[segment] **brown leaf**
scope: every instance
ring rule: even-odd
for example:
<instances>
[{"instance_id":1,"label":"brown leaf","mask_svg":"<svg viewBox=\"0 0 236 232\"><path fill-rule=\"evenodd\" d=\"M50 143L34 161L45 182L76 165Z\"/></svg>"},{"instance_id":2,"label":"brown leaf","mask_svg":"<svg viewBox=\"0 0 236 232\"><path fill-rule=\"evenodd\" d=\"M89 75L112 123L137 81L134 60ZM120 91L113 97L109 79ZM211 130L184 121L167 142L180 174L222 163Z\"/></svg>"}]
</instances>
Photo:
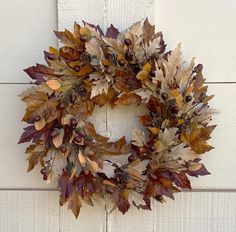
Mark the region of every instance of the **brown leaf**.
<instances>
[{"instance_id":1,"label":"brown leaf","mask_svg":"<svg viewBox=\"0 0 236 232\"><path fill-rule=\"evenodd\" d=\"M143 29L143 34L142 36L144 45L145 44L146 44L150 42L152 40L155 33L155 26L150 24L148 20L148 18L146 18L143 24L142 31Z\"/></svg>"},{"instance_id":2,"label":"brown leaf","mask_svg":"<svg viewBox=\"0 0 236 232\"><path fill-rule=\"evenodd\" d=\"M51 78L60 77L60 75L54 73L54 70L51 69L44 65L36 64L36 66L33 66L28 68L24 70L32 79L36 80L35 84L42 84L40 83L45 82L45 77Z\"/></svg>"},{"instance_id":3,"label":"brown leaf","mask_svg":"<svg viewBox=\"0 0 236 232\"><path fill-rule=\"evenodd\" d=\"M200 127L195 124L192 128L189 128L185 133L184 131L181 135L181 139L182 141L187 143L196 153L201 154L206 152L214 148L206 143L206 140L210 139L210 135L215 128L217 126Z\"/></svg>"},{"instance_id":4,"label":"brown leaf","mask_svg":"<svg viewBox=\"0 0 236 232\"><path fill-rule=\"evenodd\" d=\"M130 152L130 148L126 143L125 137L123 137L118 140L119 141L113 142L109 142L101 144L97 149L102 153L105 155L113 155L128 154Z\"/></svg>"},{"instance_id":5,"label":"brown leaf","mask_svg":"<svg viewBox=\"0 0 236 232\"><path fill-rule=\"evenodd\" d=\"M53 141L54 146L57 148L61 146L63 142L64 134L64 129L61 129L59 133L56 137L54 137L52 141Z\"/></svg>"},{"instance_id":6,"label":"brown leaf","mask_svg":"<svg viewBox=\"0 0 236 232\"><path fill-rule=\"evenodd\" d=\"M115 102L116 105L123 105L138 104L140 103L140 97L133 93L127 93L129 94L124 94L119 98Z\"/></svg>"},{"instance_id":7,"label":"brown leaf","mask_svg":"<svg viewBox=\"0 0 236 232\"><path fill-rule=\"evenodd\" d=\"M68 202L68 208L71 209L74 214L76 218L78 218L80 211L81 206L82 208L82 204L80 198L80 197L76 190L75 189L69 197Z\"/></svg>"}]
</instances>

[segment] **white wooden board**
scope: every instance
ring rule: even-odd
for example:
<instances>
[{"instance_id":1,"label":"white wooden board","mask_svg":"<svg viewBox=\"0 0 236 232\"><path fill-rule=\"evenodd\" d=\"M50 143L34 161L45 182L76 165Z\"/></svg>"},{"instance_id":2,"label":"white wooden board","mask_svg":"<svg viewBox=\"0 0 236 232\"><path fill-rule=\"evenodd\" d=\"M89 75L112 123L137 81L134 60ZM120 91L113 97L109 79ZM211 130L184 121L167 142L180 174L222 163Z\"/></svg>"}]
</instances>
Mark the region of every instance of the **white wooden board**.
<instances>
[{"instance_id":1,"label":"white wooden board","mask_svg":"<svg viewBox=\"0 0 236 232\"><path fill-rule=\"evenodd\" d=\"M112 214L108 215L108 232L151 232L149 231L157 232L161 231L166 232L197 232L201 231L208 232L234 232L236 227L236 192L203 192L191 193L185 192L175 194L175 201L169 200L169 199L163 204L155 203L154 211L148 211L144 212L133 208L124 216L116 210Z\"/></svg>"},{"instance_id":2,"label":"white wooden board","mask_svg":"<svg viewBox=\"0 0 236 232\"><path fill-rule=\"evenodd\" d=\"M133 23L147 16L154 23L159 30L163 31L165 39L168 45L168 49L174 49L179 42L182 42L184 57L188 60L195 56L199 62L204 64L207 81L212 82L236 82L235 74L236 70L233 57L236 57L236 46L233 45L236 38L236 17L235 13L236 7L236 2L231 0L223 1L225 0L207 0L193 1L183 0L179 1L169 0L164 1L156 0L128 0L114 1L113 0L99 1L99 5L96 0L82 2L75 0L59 0L58 9L58 23L59 29L67 28L71 29L73 25L73 21L81 22L82 19L89 22L100 25L104 28L112 23L121 30L123 30Z\"/></svg>"},{"instance_id":3,"label":"white wooden board","mask_svg":"<svg viewBox=\"0 0 236 232\"><path fill-rule=\"evenodd\" d=\"M186 58L196 57L198 61L204 64L207 81L214 82L236 82L236 64L235 66L236 48L235 44L236 36L236 0L196 0L192 1L186 0L155 0L155 14L154 21L157 27L162 30L169 49L173 49L179 42L182 42L182 49Z\"/></svg>"},{"instance_id":4,"label":"white wooden board","mask_svg":"<svg viewBox=\"0 0 236 232\"><path fill-rule=\"evenodd\" d=\"M193 187L199 189L236 189L236 174L235 176L236 152L235 140L236 136L236 122L233 115L236 110L236 84L211 84L209 87L209 92L216 95L212 102L212 107L217 109L221 112L214 117L214 123L219 124L214 132L211 142L216 148L203 156L203 160L209 170L213 174L196 179L193 179ZM24 124L20 121L24 111L24 105L16 96L30 85L18 85L12 84L10 85L0 85L0 103L1 107L0 122L1 133L0 134L0 153L1 157L0 168L0 188L38 188L42 189L47 188L55 188L57 184L47 185L43 182L38 169L29 174L26 173L27 165L24 154L25 145L17 145L18 140L22 131ZM113 109L100 108L96 109L93 120L99 133L110 136L113 140L125 135L129 141L131 134L129 130L140 126L136 117L142 114L143 110L142 107L132 107L121 107Z\"/></svg>"},{"instance_id":5,"label":"white wooden board","mask_svg":"<svg viewBox=\"0 0 236 232\"><path fill-rule=\"evenodd\" d=\"M8 0L6 1L2 0L0 2L0 26L1 30L0 45L0 75L1 73L0 83L29 83L30 81L26 74L24 74L22 70L37 63L44 63L43 59L44 57L43 51L48 49L49 46L57 46L56 36L55 38L53 31L57 29L57 0L51 0Z\"/></svg>"},{"instance_id":6,"label":"white wooden board","mask_svg":"<svg viewBox=\"0 0 236 232\"><path fill-rule=\"evenodd\" d=\"M75 218L72 212L68 210L66 205L60 208L60 232L107 232L106 227L107 221L107 217L104 204L101 202L100 204L96 204L96 202L94 207L84 204L83 205L81 209L80 214L77 220Z\"/></svg>"},{"instance_id":7,"label":"white wooden board","mask_svg":"<svg viewBox=\"0 0 236 232\"><path fill-rule=\"evenodd\" d=\"M38 231L43 232L59 232L59 212L58 197L56 192L48 191L0 191L0 232L36 232Z\"/></svg>"}]
</instances>

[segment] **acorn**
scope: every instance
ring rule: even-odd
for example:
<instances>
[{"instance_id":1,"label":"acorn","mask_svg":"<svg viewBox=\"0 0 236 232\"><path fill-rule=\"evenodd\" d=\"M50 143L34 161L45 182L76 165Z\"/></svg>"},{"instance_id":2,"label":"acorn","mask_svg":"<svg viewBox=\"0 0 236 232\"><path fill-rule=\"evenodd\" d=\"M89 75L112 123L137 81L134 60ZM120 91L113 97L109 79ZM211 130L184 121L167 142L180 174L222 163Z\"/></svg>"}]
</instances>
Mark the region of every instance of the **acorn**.
<instances>
[{"instance_id":1,"label":"acorn","mask_svg":"<svg viewBox=\"0 0 236 232\"><path fill-rule=\"evenodd\" d=\"M202 101L207 97L206 93L201 93L199 97L199 101L201 102Z\"/></svg>"},{"instance_id":2,"label":"acorn","mask_svg":"<svg viewBox=\"0 0 236 232\"><path fill-rule=\"evenodd\" d=\"M121 60L118 60L118 64L121 66L124 66L125 65L125 61L123 59L119 59Z\"/></svg>"},{"instance_id":3,"label":"acorn","mask_svg":"<svg viewBox=\"0 0 236 232\"><path fill-rule=\"evenodd\" d=\"M39 115L35 115L34 117L34 121L37 122L41 120L41 116Z\"/></svg>"},{"instance_id":4,"label":"acorn","mask_svg":"<svg viewBox=\"0 0 236 232\"><path fill-rule=\"evenodd\" d=\"M55 128L51 131L50 137L51 136L53 138L57 136L59 133L59 129Z\"/></svg>"},{"instance_id":5,"label":"acorn","mask_svg":"<svg viewBox=\"0 0 236 232\"><path fill-rule=\"evenodd\" d=\"M134 155L130 155L128 158L129 163L130 162L133 162L135 160L135 156Z\"/></svg>"},{"instance_id":6,"label":"acorn","mask_svg":"<svg viewBox=\"0 0 236 232\"><path fill-rule=\"evenodd\" d=\"M201 70L202 72L203 66L202 64L199 64L194 68L194 72L199 73Z\"/></svg>"},{"instance_id":7,"label":"acorn","mask_svg":"<svg viewBox=\"0 0 236 232\"><path fill-rule=\"evenodd\" d=\"M42 175L46 175L48 172L47 168L45 167L43 167L40 171L40 172Z\"/></svg>"},{"instance_id":8,"label":"acorn","mask_svg":"<svg viewBox=\"0 0 236 232\"><path fill-rule=\"evenodd\" d=\"M127 39L124 40L124 42L126 46L130 46L132 44L131 40L127 38Z\"/></svg>"},{"instance_id":9,"label":"acorn","mask_svg":"<svg viewBox=\"0 0 236 232\"><path fill-rule=\"evenodd\" d=\"M157 176L153 173L150 173L149 176L150 179L153 180L157 180Z\"/></svg>"},{"instance_id":10,"label":"acorn","mask_svg":"<svg viewBox=\"0 0 236 232\"><path fill-rule=\"evenodd\" d=\"M155 70L151 70L149 74L151 78L152 77L155 77Z\"/></svg>"},{"instance_id":11,"label":"acorn","mask_svg":"<svg viewBox=\"0 0 236 232\"><path fill-rule=\"evenodd\" d=\"M192 100L192 96L191 95L187 95L185 98L186 103L187 102L190 102Z\"/></svg>"},{"instance_id":12,"label":"acorn","mask_svg":"<svg viewBox=\"0 0 236 232\"><path fill-rule=\"evenodd\" d=\"M50 60L54 60L55 59L55 55L50 53L48 53L47 58Z\"/></svg>"},{"instance_id":13,"label":"acorn","mask_svg":"<svg viewBox=\"0 0 236 232\"><path fill-rule=\"evenodd\" d=\"M77 125L77 121L76 118L72 117L70 120L70 125L74 126Z\"/></svg>"},{"instance_id":14,"label":"acorn","mask_svg":"<svg viewBox=\"0 0 236 232\"><path fill-rule=\"evenodd\" d=\"M171 113L173 114L177 114L179 111L179 109L177 105L173 105L171 108Z\"/></svg>"},{"instance_id":15,"label":"acorn","mask_svg":"<svg viewBox=\"0 0 236 232\"><path fill-rule=\"evenodd\" d=\"M81 43L82 42L86 42L88 40L88 36L86 35L81 35L80 38Z\"/></svg>"},{"instance_id":16,"label":"acorn","mask_svg":"<svg viewBox=\"0 0 236 232\"><path fill-rule=\"evenodd\" d=\"M71 103L75 103L75 102L77 98L77 96L73 94L70 96L70 101Z\"/></svg>"},{"instance_id":17,"label":"acorn","mask_svg":"<svg viewBox=\"0 0 236 232\"><path fill-rule=\"evenodd\" d=\"M168 94L164 92L164 94L163 92L161 96L164 101L168 99Z\"/></svg>"},{"instance_id":18,"label":"acorn","mask_svg":"<svg viewBox=\"0 0 236 232\"><path fill-rule=\"evenodd\" d=\"M73 69L77 72L79 72L81 69L79 65L76 65L76 67L75 65Z\"/></svg>"},{"instance_id":19,"label":"acorn","mask_svg":"<svg viewBox=\"0 0 236 232\"><path fill-rule=\"evenodd\" d=\"M106 192L112 194L115 192L113 188L110 187L106 189Z\"/></svg>"},{"instance_id":20,"label":"acorn","mask_svg":"<svg viewBox=\"0 0 236 232\"><path fill-rule=\"evenodd\" d=\"M61 145L60 148L60 152L65 153L67 152L67 147L65 145Z\"/></svg>"},{"instance_id":21,"label":"acorn","mask_svg":"<svg viewBox=\"0 0 236 232\"><path fill-rule=\"evenodd\" d=\"M80 143L82 140L82 138L78 135L74 138L75 142Z\"/></svg>"}]
</instances>

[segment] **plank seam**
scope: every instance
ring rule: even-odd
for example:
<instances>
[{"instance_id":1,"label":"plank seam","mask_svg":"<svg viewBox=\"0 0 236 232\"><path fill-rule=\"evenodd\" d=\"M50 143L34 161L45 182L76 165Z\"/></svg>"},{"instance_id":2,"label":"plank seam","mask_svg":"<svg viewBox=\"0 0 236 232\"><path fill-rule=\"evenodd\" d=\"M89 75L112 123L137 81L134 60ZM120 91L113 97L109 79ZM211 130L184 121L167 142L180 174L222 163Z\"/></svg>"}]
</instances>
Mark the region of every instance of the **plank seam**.
<instances>
[{"instance_id":1,"label":"plank seam","mask_svg":"<svg viewBox=\"0 0 236 232\"><path fill-rule=\"evenodd\" d=\"M44 188L36 189L38 188L33 189L29 188L0 188L0 191L46 191L51 192L58 191L58 189L48 189ZM189 191L191 190L183 190L180 192L236 192L236 189L192 189L194 190Z\"/></svg>"}]
</instances>

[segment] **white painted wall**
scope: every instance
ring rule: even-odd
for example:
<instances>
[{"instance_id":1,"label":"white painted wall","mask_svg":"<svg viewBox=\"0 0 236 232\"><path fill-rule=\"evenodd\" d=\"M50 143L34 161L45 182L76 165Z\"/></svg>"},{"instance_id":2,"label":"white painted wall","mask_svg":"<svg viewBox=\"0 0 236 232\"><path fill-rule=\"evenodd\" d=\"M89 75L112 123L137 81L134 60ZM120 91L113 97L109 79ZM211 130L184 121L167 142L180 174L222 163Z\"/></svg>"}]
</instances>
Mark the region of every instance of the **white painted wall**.
<instances>
[{"instance_id":1,"label":"white painted wall","mask_svg":"<svg viewBox=\"0 0 236 232\"><path fill-rule=\"evenodd\" d=\"M0 43L0 104L1 108L0 119L0 232L42 232L47 231L51 232L96 231L122 232L127 231L143 232L147 231L176 232L202 231L211 232L236 232L236 177L235 173L236 159L236 64L236 0L228 0L113 0L44 0L0 0L0 26L1 30ZM24 125L20 122L24 109L17 95L28 86L29 79L21 70L37 62L43 63L43 52L49 45L58 46L52 31L57 29L72 28L74 19L79 22L83 20L99 24L104 28L112 23L122 30L134 22L147 15L158 29L162 30L169 48L173 48L178 42L182 42L183 51L186 59L196 56L198 61L203 63L205 67L204 73L209 83L209 91L217 96L212 102L212 107L217 108L221 113L214 118L218 126L213 135L212 144L217 148L202 158L212 175L193 180L194 192L185 192L177 194L175 202L169 200L163 205L154 205L154 212L144 212L133 209L125 216L116 211L109 214L102 203L94 208L85 205L77 222L66 207L60 208L58 204L58 195L56 189L56 183L49 185L44 184L36 170L29 174L25 173L27 165L24 154L25 145L16 145ZM103 109L97 112L94 118L99 131L110 136L114 139L125 134L130 136L129 128L137 125L133 118L140 113L142 109L120 107L115 110ZM117 118L117 124L111 123Z\"/></svg>"}]
</instances>

